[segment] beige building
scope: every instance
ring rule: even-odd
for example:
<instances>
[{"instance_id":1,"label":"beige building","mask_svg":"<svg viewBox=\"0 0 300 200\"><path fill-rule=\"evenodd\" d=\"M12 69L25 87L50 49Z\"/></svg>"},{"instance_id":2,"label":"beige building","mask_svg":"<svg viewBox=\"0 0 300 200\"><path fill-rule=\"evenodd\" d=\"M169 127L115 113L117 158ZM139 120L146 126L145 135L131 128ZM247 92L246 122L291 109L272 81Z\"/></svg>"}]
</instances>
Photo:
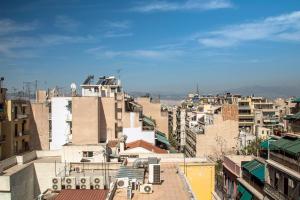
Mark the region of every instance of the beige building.
<instances>
[{"instance_id":1,"label":"beige building","mask_svg":"<svg viewBox=\"0 0 300 200\"><path fill-rule=\"evenodd\" d=\"M162 111L161 103L160 102L152 101L150 97L140 97L136 99L136 102L143 107L143 114L148 117L153 118L151 119L155 120L156 125L156 129L166 134L168 138L169 129L168 126L169 123L168 120L168 112L166 111Z\"/></svg>"},{"instance_id":2,"label":"beige building","mask_svg":"<svg viewBox=\"0 0 300 200\"><path fill-rule=\"evenodd\" d=\"M31 134L32 136L30 141L30 145L33 149L38 150L48 150L50 147L50 112L51 114L50 109L51 108L50 104L48 100L46 91L42 90L38 90L36 94L36 102L31 102L32 117L30 129L32 133Z\"/></svg>"},{"instance_id":3,"label":"beige building","mask_svg":"<svg viewBox=\"0 0 300 200\"><path fill-rule=\"evenodd\" d=\"M233 151L237 149L237 139L239 134L238 125L238 109L236 105L222 105L221 112L213 115L209 123L204 122L202 126L197 128L193 127L186 126L186 141L185 152L187 156L192 157L210 156L215 158L219 158L220 156Z\"/></svg>"},{"instance_id":4,"label":"beige building","mask_svg":"<svg viewBox=\"0 0 300 200\"><path fill-rule=\"evenodd\" d=\"M30 122L31 112L30 105L29 101L25 100L7 100L6 103L7 120L3 124L3 131L6 135L5 138L6 140L3 147L3 157L6 158L16 154L18 154L29 150L30 134L31 136L30 127Z\"/></svg>"},{"instance_id":5,"label":"beige building","mask_svg":"<svg viewBox=\"0 0 300 200\"><path fill-rule=\"evenodd\" d=\"M4 157L3 148L4 150L4 145L6 141L6 135L4 131L5 131L3 125L6 119L6 106L5 102L6 96L6 88L2 88L2 82L3 80L1 78L0 83L0 159L1 161Z\"/></svg>"}]
</instances>

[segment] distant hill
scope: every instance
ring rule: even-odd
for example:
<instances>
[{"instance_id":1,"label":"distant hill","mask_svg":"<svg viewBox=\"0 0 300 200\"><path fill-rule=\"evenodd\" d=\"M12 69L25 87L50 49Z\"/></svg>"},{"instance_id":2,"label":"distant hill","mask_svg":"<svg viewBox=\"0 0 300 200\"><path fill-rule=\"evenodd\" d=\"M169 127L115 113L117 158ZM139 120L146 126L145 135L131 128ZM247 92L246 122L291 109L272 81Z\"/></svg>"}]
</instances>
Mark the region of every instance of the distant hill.
<instances>
[{"instance_id":1,"label":"distant hill","mask_svg":"<svg viewBox=\"0 0 300 200\"><path fill-rule=\"evenodd\" d=\"M283 97L285 98L295 96L300 96L300 85L299 87L291 86L249 86L245 87L242 87L234 89L232 89L224 91L222 92L228 92L226 91L236 94L246 95L245 96L254 94L256 96L262 96L270 98Z\"/></svg>"}]
</instances>

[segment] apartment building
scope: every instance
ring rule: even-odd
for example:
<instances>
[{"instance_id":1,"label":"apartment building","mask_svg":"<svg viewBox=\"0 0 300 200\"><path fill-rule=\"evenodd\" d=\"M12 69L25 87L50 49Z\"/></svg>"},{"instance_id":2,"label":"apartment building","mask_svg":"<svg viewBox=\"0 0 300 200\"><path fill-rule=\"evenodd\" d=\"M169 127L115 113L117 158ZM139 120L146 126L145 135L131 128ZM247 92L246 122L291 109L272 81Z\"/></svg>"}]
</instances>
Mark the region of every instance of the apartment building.
<instances>
[{"instance_id":1,"label":"apartment building","mask_svg":"<svg viewBox=\"0 0 300 200\"><path fill-rule=\"evenodd\" d=\"M5 134L5 142L3 146L3 157L6 158L16 154L22 153L29 150L30 148L29 144L31 132L30 131L30 126L31 110L29 101L20 99L11 99L6 101L6 108L7 120L1 125L3 125L2 129Z\"/></svg>"},{"instance_id":2,"label":"apartment building","mask_svg":"<svg viewBox=\"0 0 300 200\"><path fill-rule=\"evenodd\" d=\"M265 185L264 190L266 194L269 199L279 200L288 199L300 199L300 156L300 140L299 136L293 135L288 135L278 140L271 143L269 157L267 161L266 176L266 181Z\"/></svg>"},{"instance_id":3,"label":"apartment building","mask_svg":"<svg viewBox=\"0 0 300 200\"><path fill-rule=\"evenodd\" d=\"M223 186L223 192L226 199L235 199L238 195L238 181L237 179L242 177L242 165L254 159L253 158L252 156L236 155L226 155L228 156L224 156L223 167L223 181L224 179Z\"/></svg>"},{"instance_id":4,"label":"apartment building","mask_svg":"<svg viewBox=\"0 0 300 200\"><path fill-rule=\"evenodd\" d=\"M288 115L286 115L284 119L285 119L287 128L287 132L288 132L300 135L300 98L294 98L296 99L292 99L291 102L293 105L292 107L291 105L290 111Z\"/></svg>"},{"instance_id":5,"label":"apartment building","mask_svg":"<svg viewBox=\"0 0 300 200\"><path fill-rule=\"evenodd\" d=\"M242 173L242 177L238 178L237 177L238 184L237 191L238 191L236 199L242 199L240 200L246 199L261 200L265 199L264 189L265 179L265 162L262 158L255 157L254 159L248 162L243 163L241 166Z\"/></svg>"},{"instance_id":6,"label":"apartment building","mask_svg":"<svg viewBox=\"0 0 300 200\"><path fill-rule=\"evenodd\" d=\"M238 146L237 139L239 134L238 125L238 109L236 105L231 105L227 104L220 107L215 107L213 111L201 113L196 112L196 115L189 113L187 115L187 120L185 132L186 133L185 144L185 152L188 157L211 156L217 158L224 154L229 152L236 151Z\"/></svg>"},{"instance_id":7,"label":"apartment building","mask_svg":"<svg viewBox=\"0 0 300 200\"><path fill-rule=\"evenodd\" d=\"M113 76L106 77L104 76L97 79L99 80L94 81L94 76L88 76L81 86L82 90L82 97L99 97L99 103L102 105L99 105L100 113L99 120L100 118L100 125L99 123L101 135L105 135L101 138L106 137L106 140L112 140L116 139L122 135L123 124L122 119L123 119L124 107L125 105L124 100L125 96L122 90L121 81Z\"/></svg>"},{"instance_id":8,"label":"apartment building","mask_svg":"<svg viewBox=\"0 0 300 200\"><path fill-rule=\"evenodd\" d=\"M51 136L51 132L50 132L52 128L50 126L52 125L51 120L51 101L48 96L48 93L44 90L40 90L36 91L36 101L31 101L32 116L31 129L32 133L32 137L30 141L31 143L30 145L33 149L38 150L49 150L50 148Z\"/></svg>"},{"instance_id":9,"label":"apartment building","mask_svg":"<svg viewBox=\"0 0 300 200\"><path fill-rule=\"evenodd\" d=\"M5 135L3 124L6 120L6 102L5 104L6 96L6 88L3 87L3 83L4 79L2 76L0 79L0 159L1 161L4 157L4 151L3 153L4 146L5 141L6 143L6 133Z\"/></svg>"},{"instance_id":10,"label":"apartment building","mask_svg":"<svg viewBox=\"0 0 300 200\"><path fill-rule=\"evenodd\" d=\"M169 130L168 123L169 125L168 116L168 111L166 110L162 110L162 106L159 100L153 100L149 97L147 96L145 97L138 97L136 100L137 103L142 106L143 110L143 114L148 117L152 118L155 122L156 128L157 130L164 133L168 137Z\"/></svg>"},{"instance_id":11,"label":"apartment building","mask_svg":"<svg viewBox=\"0 0 300 200\"><path fill-rule=\"evenodd\" d=\"M52 97L51 100L51 108L49 113L51 126L49 132L50 145L50 149L53 150L61 149L62 145L69 143L72 139L72 98L70 97Z\"/></svg>"},{"instance_id":12,"label":"apartment building","mask_svg":"<svg viewBox=\"0 0 300 200\"><path fill-rule=\"evenodd\" d=\"M239 129L245 132L252 133L253 135L254 131L255 119L254 111L253 111L251 98L246 97L238 100L239 116Z\"/></svg>"}]
</instances>

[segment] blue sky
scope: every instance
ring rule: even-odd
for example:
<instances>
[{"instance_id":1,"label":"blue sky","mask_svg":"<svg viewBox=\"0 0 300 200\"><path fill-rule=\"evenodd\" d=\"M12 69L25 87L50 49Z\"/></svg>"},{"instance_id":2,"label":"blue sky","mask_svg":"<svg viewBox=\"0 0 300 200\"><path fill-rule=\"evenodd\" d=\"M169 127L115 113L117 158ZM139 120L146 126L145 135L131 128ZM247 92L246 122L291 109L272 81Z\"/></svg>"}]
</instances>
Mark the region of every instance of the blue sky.
<instances>
[{"instance_id":1,"label":"blue sky","mask_svg":"<svg viewBox=\"0 0 300 200\"><path fill-rule=\"evenodd\" d=\"M109 0L111 1L49 0L23 1L19 0L9 0L0 2L0 74L6 78L5 84L10 89L14 87L21 88L24 81L38 80L39 87L53 87L57 85L68 89L71 82L81 83L88 74L101 75L116 74L119 69L123 85L127 91L136 91L170 93L184 93L195 89L197 82L201 91L207 92L221 91L226 89L257 85L276 86L296 86L300 84L300 4L298 0L253 0L249 1L225 0L137 1Z\"/></svg>"}]
</instances>

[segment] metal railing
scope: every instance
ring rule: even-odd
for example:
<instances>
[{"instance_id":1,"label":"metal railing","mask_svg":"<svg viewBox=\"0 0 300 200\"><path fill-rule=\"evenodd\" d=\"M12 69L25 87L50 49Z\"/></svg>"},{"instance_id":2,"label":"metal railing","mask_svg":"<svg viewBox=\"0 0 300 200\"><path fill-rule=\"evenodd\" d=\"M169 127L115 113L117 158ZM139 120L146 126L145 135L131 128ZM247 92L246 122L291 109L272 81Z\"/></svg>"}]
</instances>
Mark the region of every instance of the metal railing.
<instances>
[{"instance_id":1,"label":"metal railing","mask_svg":"<svg viewBox=\"0 0 300 200\"><path fill-rule=\"evenodd\" d=\"M288 197L280 192L276 189L271 186L270 184L266 183L265 182L264 188L264 192L274 199L277 200L284 200L289 199Z\"/></svg>"}]
</instances>

